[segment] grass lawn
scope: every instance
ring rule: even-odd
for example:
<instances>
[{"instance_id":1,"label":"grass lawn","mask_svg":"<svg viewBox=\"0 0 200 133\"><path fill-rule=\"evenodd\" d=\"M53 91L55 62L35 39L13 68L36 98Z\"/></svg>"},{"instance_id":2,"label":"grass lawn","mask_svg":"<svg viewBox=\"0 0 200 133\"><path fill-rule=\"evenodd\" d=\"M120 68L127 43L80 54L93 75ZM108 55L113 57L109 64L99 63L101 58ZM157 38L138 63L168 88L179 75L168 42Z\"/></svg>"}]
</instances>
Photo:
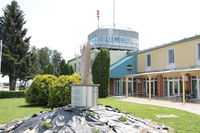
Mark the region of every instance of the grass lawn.
<instances>
[{"instance_id":1,"label":"grass lawn","mask_svg":"<svg viewBox=\"0 0 200 133\"><path fill-rule=\"evenodd\" d=\"M188 112L176 109L164 107L149 105L133 103L121 101L117 99L112 97L107 97L109 98L105 98L99 99L99 103L105 105L109 105L122 111L127 112L139 117L143 118L150 119L159 123L161 123L171 127L175 130L176 133L200 133L200 115L193 114ZM154 116L158 114L173 114L179 117L180 118L156 118L156 116Z\"/></svg>"},{"instance_id":2,"label":"grass lawn","mask_svg":"<svg viewBox=\"0 0 200 133\"><path fill-rule=\"evenodd\" d=\"M151 105L139 104L134 103L124 102L112 97L107 97L109 98L99 99L99 104L109 105L122 111L124 111L132 114L139 117L143 118L150 119L159 123L161 123L171 127L178 133L200 133L200 116L187 112L181 110L164 107L155 106ZM46 110L50 110L49 108L36 106L31 106L25 103L25 102L24 98L10 98L8 99L0 99L0 124L4 124L9 122L15 119L24 117L29 116L35 113ZM173 114L179 117L180 118L162 118L160 119L155 117L156 114Z\"/></svg>"},{"instance_id":3,"label":"grass lawn","mask_svg":"<svg viewBox=\"0 0 200 133\"><path fill-rule=\"evenodd\" d=\"M0 124L5 124L15 119L20 118L21 118L32 115L32 114L37 113L41 111L47 110L51 110L49 108L38 106L31 106L26 103L25 104L25 99L23 98L9 98L5 99L0 99Z\"/></svg>"}]
</instances>

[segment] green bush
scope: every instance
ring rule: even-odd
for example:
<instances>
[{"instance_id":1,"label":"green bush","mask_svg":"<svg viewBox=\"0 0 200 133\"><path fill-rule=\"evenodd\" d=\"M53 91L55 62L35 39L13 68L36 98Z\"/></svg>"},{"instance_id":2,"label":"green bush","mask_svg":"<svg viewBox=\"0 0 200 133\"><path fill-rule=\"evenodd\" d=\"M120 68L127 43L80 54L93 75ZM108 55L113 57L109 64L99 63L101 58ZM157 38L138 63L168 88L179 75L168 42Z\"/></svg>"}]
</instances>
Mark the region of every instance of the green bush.
<instances>
[{"instance_id":1,"label":"green bush","mask_svg":"<svg viewBox=\"0 0 200 133\"><path fill-rule=\"evenodd\" d=\"M71 84L79 84L80 82L80 75L78 74L74 74L70 76L63 76L57 77L53 75L39 75L35 77L30 87L25 92L25 98L27 103L35 105L45 105L53 107L57 107L69 104L71 103Z\"/></svg>"},{"instance_id":2,"label":"green bush","mask_svg":"<svg viewBox=\"0 0 200 133\"><path fill-rule=\"evenodd\" d=\"M46 129L54 128L53 127L53 125L49 123L45 122L43 124L42 122L42 127Z\"/></svg>"},{"instance_id":3,"label":"green bush","mask_svg":"<svg viewBox=\"0 0 200 133\"><path fill-rule=\"evenodd\" d=\"M57 79L57 77L53 75L39 75L35 77L32 83L29 88L25 91L25 99L27 103L37 105L46 105L48 104L49 90L50 86L52 86L54 81L58 80Z\"/></svg>"},{"instance_id":4,"label":"green bush","mask_svg":"<svg viewBox=\"0 0 200 133\"><path fill-rule=\"evenodd\" d=\"M24 91L0 91L0 98L17 98L24 97Z\"/></svg>"},{"instance_id":5,"label":"green bush","mask_svg":"<svg viewBox=\"0 0 200 133\"><path fill-rule=\"evenodd\" d=\"M48 106L55 107L57 107L67 105L71 103L71 84L80 84L80 75L78 74L72 74L74 75L66 76L61 76L54 82L52 86L50 86L48 103Z\"/></svg>"},{"instance_id":6,"label":"green bush","mask_svg":"<svg viewBox=\"0 0 200 133\"><path fill-rule=\"evenodd\" d=\"M122 122L124 122L128 120L128 118L124 116L122 116L118 119Z\"/></svg>"}]
</instances>

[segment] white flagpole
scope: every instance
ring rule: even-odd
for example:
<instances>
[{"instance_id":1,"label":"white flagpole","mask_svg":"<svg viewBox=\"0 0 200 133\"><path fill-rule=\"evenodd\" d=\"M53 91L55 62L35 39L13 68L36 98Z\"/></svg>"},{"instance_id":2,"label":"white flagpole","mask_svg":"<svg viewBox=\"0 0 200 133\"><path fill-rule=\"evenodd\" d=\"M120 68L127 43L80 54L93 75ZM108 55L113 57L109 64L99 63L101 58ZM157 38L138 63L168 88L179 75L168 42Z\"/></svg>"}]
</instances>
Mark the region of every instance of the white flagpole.
<instances>
[{"instance_id":1,"label":"white flagpole","mask_svg":"<svg viewBox=\"0 0 200 133\"><path fill-rule=\"evenodd\" d=\"M113 29L115 29L115 0L113 0Z\"/></svg>"}]
</instances>

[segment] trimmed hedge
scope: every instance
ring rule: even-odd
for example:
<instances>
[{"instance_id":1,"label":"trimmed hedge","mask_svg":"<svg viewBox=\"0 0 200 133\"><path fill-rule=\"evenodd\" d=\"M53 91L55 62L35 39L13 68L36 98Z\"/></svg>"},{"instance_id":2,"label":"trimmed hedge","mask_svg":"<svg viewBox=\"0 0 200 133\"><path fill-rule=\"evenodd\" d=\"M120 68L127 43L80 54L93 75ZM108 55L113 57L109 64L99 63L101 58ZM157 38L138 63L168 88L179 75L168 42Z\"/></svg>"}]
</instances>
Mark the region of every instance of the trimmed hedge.
<instances>
[{"instance_id":1,"label":"trimmed hedge","mask_svg":"<svg viewBox=\"0 0 200 133\"><path fill-rule=\"evenodd\" d=\"M29 88L25 91L25 99L27 103L34 105L43 105L53 107L57 107L66 105L71 103L71 84L79 84L80 82L80 75L78 74L72 74L74 75L67 76L63 76L57 77L53 75L39 75L35 77L32 83Z\"/></svg>"},{"instance_id":2,"label":"trimmed hedge","mask_svg":"<svg viewBox=\"0 0 200 133\"><path fill-rule=\"evenodd\" d=\"M24 97L24 91L0 91L0 98L17 98Z\"/></svg>"}]
</instances>

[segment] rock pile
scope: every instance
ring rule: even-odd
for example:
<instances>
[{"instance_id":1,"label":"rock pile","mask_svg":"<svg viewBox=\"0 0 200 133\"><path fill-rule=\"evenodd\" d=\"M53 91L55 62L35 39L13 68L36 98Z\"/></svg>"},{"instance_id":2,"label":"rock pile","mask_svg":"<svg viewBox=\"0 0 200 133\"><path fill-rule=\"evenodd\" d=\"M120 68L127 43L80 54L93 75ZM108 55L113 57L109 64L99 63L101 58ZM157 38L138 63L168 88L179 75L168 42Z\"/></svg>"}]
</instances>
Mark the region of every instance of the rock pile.
<instances>
[{"instance_id":1,"label":"rock pile","mask_svg":"<svg viewBox=\"0 0 200 133\"><path fill-rule=\"evenodd\" d=\"M23 119L14 121L8 124L4 127L0 129L0 132L4 132L25 133L63 133L167 133L168 129L166 126L154 123L151 121L138 118L130 114L122 112L116 109L114 109L108 106L103 106L99 105L96 107L91 108L73 107L67 106L56 109L50 112L42 112L38 114L35 114L30 117Z\"/></svg>"}]
</instances>

